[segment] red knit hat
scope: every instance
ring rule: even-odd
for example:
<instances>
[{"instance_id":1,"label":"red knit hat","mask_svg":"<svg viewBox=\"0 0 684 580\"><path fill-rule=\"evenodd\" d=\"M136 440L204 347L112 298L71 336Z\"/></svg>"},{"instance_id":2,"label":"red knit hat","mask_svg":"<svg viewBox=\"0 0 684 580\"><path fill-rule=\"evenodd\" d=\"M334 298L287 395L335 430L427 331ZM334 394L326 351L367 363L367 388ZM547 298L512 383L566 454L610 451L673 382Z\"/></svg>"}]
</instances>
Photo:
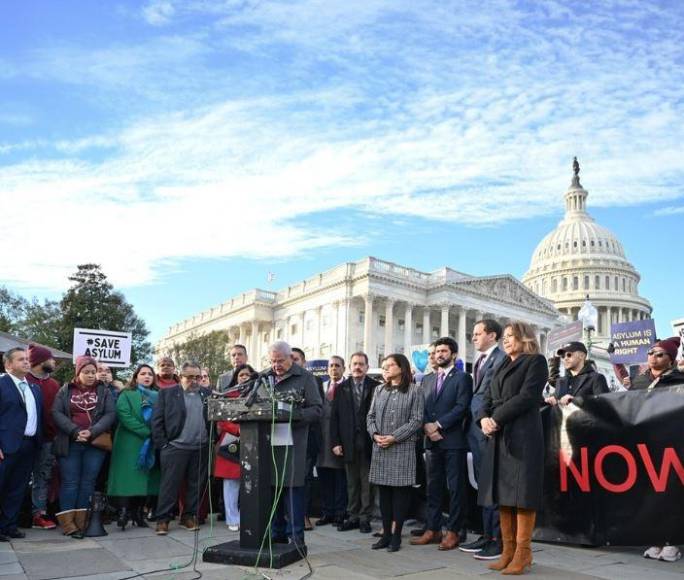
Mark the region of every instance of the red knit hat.
<instances>
[{"instance_id":1,"label":"red knit hat","mask_svg":"<svg viewBox=\"0 0 684 580\"><path fill-rule=\"evenodd\" d=\"M37 345L33 344L29 344L28 349L28 353L29 363L32 368L54 357L50 350L44 347Z\"/></svg>"},{"instance_id":2,"label":"red knit hat","mask_svg":"<svg viewBox=\"0 0 684 580\"><path fill-rule=\"evenodd\" d=\"M75 376L78 377L78 376L85 366L94 365L97 369L97 361L93 357L85 355L80 355L82 356L77 357L75 365Z\"/></svg>"},{"instance_id":3,"label":"red knit hat","mask_svg":"<svg viewBox=\"0 0 684 580\"><path fill-rule=\"evenodd\" d=\"M676 361L678 351L680 344L680 337L675 336L662 340L656 342L652 347L658 347L666 351L670 358L673 363Z\"/></svg>"}]
</instances>

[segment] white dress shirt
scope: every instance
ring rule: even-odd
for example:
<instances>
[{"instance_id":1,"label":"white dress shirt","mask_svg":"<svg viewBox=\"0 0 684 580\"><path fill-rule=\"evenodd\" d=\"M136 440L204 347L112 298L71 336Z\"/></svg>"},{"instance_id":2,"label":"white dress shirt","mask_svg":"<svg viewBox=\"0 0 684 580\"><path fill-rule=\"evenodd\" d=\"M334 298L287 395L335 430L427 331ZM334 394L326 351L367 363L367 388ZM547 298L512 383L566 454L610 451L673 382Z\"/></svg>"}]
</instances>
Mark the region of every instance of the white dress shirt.
<instances>
[{"instance_id":1,"label":"white dress shirt","mask_svg":"<svg viewBox=\"0 0 684 580\"><path fill-rule=\"evenodd\" d=\"M18 378L11 373L7 373L13 380L21 398L24 402L27 414L27 420L25 428L24 436L31 437L36 436L37 426L37 408L35 398L27 380ZM19 384L23 382L24 384L24 388Z\"/></svg>"}]
</instances>

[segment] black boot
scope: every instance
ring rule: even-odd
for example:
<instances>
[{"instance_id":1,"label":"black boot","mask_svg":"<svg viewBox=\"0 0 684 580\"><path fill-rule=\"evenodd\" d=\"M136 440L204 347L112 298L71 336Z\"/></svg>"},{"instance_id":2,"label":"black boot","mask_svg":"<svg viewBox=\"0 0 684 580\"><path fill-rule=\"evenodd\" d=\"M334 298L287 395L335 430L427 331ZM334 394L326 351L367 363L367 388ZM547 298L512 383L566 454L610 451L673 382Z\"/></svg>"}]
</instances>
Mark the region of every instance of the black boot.
<instances>
[{"instance_id":1,"label":"black boot","mask_svg":"<svg viewBox=\"0 0 684 580\"><path fill-rule=\"evenodd\" d=\"M132 521L134 525L140 528L147 528L149 527L145 519L145 511L143 505L137 505L132 515Z\"/></svg>"},{"instance_id":2,"label":"black boot","mask_svg":"<svg viewBox=\"0 0 684 580\"><path fill-rule=\"evenodd\" d=\"M396 530L392 535L387 550L389 552L395 552L399 550L401 545L401 532L397 533Z\"/></svg>"},{"instance_id":3,"label":"black boot","mask_svg":"<svg viewBox=\"0 0 684 580\"><path fill-rule=\"evenodd\" d=\"M117 521L117 526L124 532L128 523L129 517L128 509L125 507L123 507L118 510Z\"/></svg>"}]
</instances>

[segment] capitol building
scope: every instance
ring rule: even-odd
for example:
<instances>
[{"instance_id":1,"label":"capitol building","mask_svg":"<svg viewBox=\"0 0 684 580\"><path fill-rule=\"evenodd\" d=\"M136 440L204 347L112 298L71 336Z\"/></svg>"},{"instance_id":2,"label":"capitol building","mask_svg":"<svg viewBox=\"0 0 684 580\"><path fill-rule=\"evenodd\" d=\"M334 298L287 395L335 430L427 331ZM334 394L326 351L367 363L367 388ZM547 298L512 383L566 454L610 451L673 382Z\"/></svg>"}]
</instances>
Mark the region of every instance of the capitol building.
<instances>
[{"instance_id":1,"label":"capitol building","mask_svg":"<svg viewBox=\"0 0 684 580\"><path fill-rule=\"evenodd\" d=\"M529 269L521 282L509 274L473 276L445 267L430 273L371 257L344 263L277 291L254 289L244 292L172 326L156 346L157 355L168 354L173 346L199 335L218 330L228 331L231 344L244 344L253 365L261 368L267 366L266 349L273 340L284 340L303 349L309 360L325 358L335 354L348 358L351 353L361 350L368 354L371 366L378 366L384 355L400 351L408 356L440 336L451 336L458 341L461 357L469 370L475 357L470 340L473 324L481 318L493 318L503 323L518 318L532 324L544 353L549 332L577 318L577 313L588 295L600 313L594 341L608 341L611 323L650 318L650 303L638 294L639 273L626 258L621 244L610 231L596 223L586 210L587 192L579 182L579 166L575 160L573 180L565 195L566 215L556 229L547 235L534 251Z\"/></svg>"},{"instance_id":2,"label":"capitol building","mask_svg":"<svg viewBox=\"0 0 684 580\"><path fill-rule=\"evenodd\" d=\"M594 337L595 341L607 343L610 338L610 324L651 318L652 309L649 301L639 295L638 288L640 276L636 269L627 259L622 245L612 232L595 222L587 211L587 192L579 181L579 165L575 159L574 172L570 186L565 194L565 216L558 226L543 239L534 251L529 269L523 278L523 283L537 294L553 302L557 309L570 320L577 320L577 314L588 296L598 311L598 323Z\"/></svg>"}]
</instances>

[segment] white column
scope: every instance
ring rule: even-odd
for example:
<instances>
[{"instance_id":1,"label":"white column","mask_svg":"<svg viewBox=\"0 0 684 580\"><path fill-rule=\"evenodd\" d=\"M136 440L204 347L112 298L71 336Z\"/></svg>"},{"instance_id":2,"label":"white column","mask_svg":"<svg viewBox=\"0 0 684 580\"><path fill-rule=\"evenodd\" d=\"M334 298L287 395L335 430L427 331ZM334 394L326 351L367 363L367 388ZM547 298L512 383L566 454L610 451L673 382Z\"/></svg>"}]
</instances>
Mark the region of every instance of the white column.
<instances>
[{"instance_id":1,"label":"white column","mask_svg":"<svg viewBox=\"0 0 684 580\"><path fill-rule=\"evenodd\" d=\"M392 354L394 350L393 343L393 314L394 300L387 298L385 306L385 323L384 352L385 356Z\"/></svg>"},{"instance_id":2,"label":"white column","mask_svg":"<svg viewBox=\"0 0 684 580\"><path fill-rule=\"evenodd\" d=\"M444 304L441 308L441 315L440 336L445 337L449 336L449 305Z\"/></svg>"},{"instance_id":3,"label":"white column","mask_svg":"<svg viewBox=\"0 0 684 580\"><path fill-rule=\"evenodd\" d=\"M340 356L344 356L342 352L340 346L342 341L340 337L342 329L340 324L341 302L337 301L333 303L333 307L335 324L335 341L333 349L333 353Z\"/></svg>"},{"instance_id":4,"label":"white column","mask_svg":"<svg viewBox=\"0 0 684 580\"><path fill-rule=\"evenodd\" d=\"M404 319L405 324L404 331L404 352L405 356L410 357L411 348L413 340L413 320L412 318L413 304L407 302L406 307Z\"/></svg>"},{"instance_id":5,"label":"white column","mask_svg":"<svg viewBox=\"0 0 684 580\"><path fill-rule=\"evenodd\" d=\"M425 306L423 314L423 343L428 344L432 342L431 333L430 310L428 306Z\"/></svg>"},{"instance_id":6,"label":"white column","mask_svg":"<svg viewBox=\"0 0 684 580\"><path fill-rule=\"evenodd\" d=\"M321 333L322 317L322 308L320 305L316 310L317 319L316 322L316 331L315 342L313 350L313 357L316 358L320 355Z\"/></svg>"},{"instance_id":7,"label":"white column","mask_svg":"<svg viewBox=\"0 0 684 580\"><path fill-rule=\"evenodd\" d=\"M298 315L299 321L299 331L298 342L297 346L303 350L304 350L305 328L304 329L305 319L305 312Z\"/></svg>"},{"instance_id":8,"label":"white column","mask_svg":"<svg viewBox=\"0 0 684 580\"><path fill-rule=\"evenodd\" d=\"M465 366L467 349L466 338L466 320L467 312L465 308L461 307L459 310L458 325L458 333L457 340L459 351L459 356L463 361Z\"/></svg>"},{"instance_id":9,"label":"white column","mask_svg":"<svg viewBox=\"0 0 684 580\"><path fill-rule=\"evenodd\" d=\"M258 334L259 334L259 321L252 321L251 326L251 335L250 354L250 358L254 363L257 369L260 365L259 340Z\"/></svg>"},{"instance_id":10,"label":"white column","mask_svg":"<svg viewBox=\"0 0 684 580\"><path fill-rule=\"evenodd\" d=\"M238 338L239 344L244 345L245 345L245 338L244 327L242 323L241 323L238 328L239 328L239 333Z\"/></svg>"},{"instance_id":11,"label":"white column","mask_svg":"<svg viewBox=\"0 0 684 580\"><path fill-rule=\"evenodd\" d=\"M373 302L374 296L370 294L365 297L364 329L364 349L369 359L370 366L373 367L377 366L377 358L375 350L374 340L373 311Z\"/></svg>"}]
</instances>

